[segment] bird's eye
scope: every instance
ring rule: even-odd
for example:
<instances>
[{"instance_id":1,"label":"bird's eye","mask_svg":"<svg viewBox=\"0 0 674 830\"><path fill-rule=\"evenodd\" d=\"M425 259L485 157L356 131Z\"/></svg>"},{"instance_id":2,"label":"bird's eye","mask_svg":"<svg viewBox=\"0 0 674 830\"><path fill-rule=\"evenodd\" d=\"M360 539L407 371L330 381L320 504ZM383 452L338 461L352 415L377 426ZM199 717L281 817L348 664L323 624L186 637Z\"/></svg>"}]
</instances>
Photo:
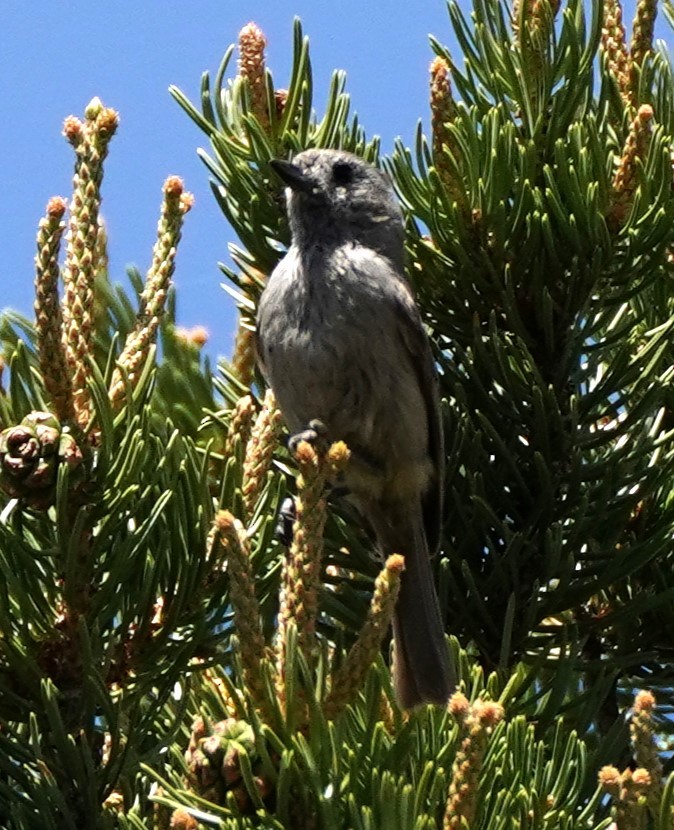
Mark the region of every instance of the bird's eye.
<instances>
[{"instance_id":1,"label":"bird's eye","mask_svg":"<svg viewBox=\"0 0 674 830\"><path fill-rule=\"evenodd\" d=\"M333 166L333 177L334 181L337 186L344 186L349 184L353 178L353 170L350 164L346 162L336 162Z\"/></svg>"}]
</instances>

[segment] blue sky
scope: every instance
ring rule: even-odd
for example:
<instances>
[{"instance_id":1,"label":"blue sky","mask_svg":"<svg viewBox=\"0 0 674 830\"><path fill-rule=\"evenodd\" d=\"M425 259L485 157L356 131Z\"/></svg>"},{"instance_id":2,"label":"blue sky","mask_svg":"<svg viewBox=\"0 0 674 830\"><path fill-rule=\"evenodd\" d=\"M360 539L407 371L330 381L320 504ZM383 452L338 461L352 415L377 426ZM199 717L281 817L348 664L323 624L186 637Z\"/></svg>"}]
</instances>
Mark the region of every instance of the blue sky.
<instances>
[{"instance_id":1,"label":"blue sky","mask_svg":"<svg viewBox=\"0 0 674 830\"><path fill-rule=\"evenodd\" d=\"M6 195L0 202L0 308L10 306L31 315L34 245L36 226L50 195L70 195L72 152L60 133L64 116L81 113L94 94L120 112L121 122L106 165L103 212L108 225L112 280L123 280L127 264L135 264L144 272L150 261L163 181L168 174L179 174L196 197L196 205L187 218L176 270L179 324L204 324L210 332L209 355L231 353L234 319L232 303L222 290L217 262L227 258L227 242L234 238L209 193L207 171L195 154L204 137L168 94L168 86L173 83L196 101L202 71L214 73L224 52L243 25L252 20L262 28L269 41L267 57L278 87L286 86L291 56L292 19L298 14L311 41L315 99L319 112L333 69L346 69L353 106L370 135L379 134L387 151L398 134L409 144L418 118L427 116L428 67L432 56L426 36L431 32L455 50L444 0L332 0L250 0L238 3L221 0L143 0L139 4L83 0L27 4L22 0L4 0L0 6L0 40L3 56L0 72L0 176ZM625 15L628 25L634 13L630 2ZM670 37L667 29L660 25L658 35Z\"/></svg>"},{"instance_id":2,"label":"blue sky","mask_svg":"<svg viewBox=\"0 0 674 830\"><path fill-rule=\"evenodd\" d=\"M57 3L26 4L20 0L4 0L0 6L0 39L3 55L0 71L0 176L6 195L0 202L0 307L10 306L31 315L34 245L36 226L50 195L69 195L73 153L59 132L65 115L80 114L94 94L120 112L120 128L111 145L103 188L103 213L108 225L112 279L123 280L126 264L133 263L144 272L150 261L163 181L168 174L179 174L196 197L195 207L187 217L176 269L179 321L184 325L204 324L210 332L209 353L213 355L231 352L234 318L231 300L222 290L217 262L227 257L226 243L234 238L209 193L207 171L195 154L204 137L168 94L168 85L175 84L196 101L202 71L216 71L223 53L243 25L254 19L268 37L268 62L279 88L286 85L290 65L293 16L299 15L311 40L316 102L321 105L333 68L346 69L354 106L370 134L380 134L388 148L398 133L410 140L418 117L426 114L427 72L431 56L426 34L449 35L449 22L443 0L417 0L414 6L401 2L248 0L245 4L212 0L143 0L138 4L68 0Z\"/></svg>"}]
</instances>

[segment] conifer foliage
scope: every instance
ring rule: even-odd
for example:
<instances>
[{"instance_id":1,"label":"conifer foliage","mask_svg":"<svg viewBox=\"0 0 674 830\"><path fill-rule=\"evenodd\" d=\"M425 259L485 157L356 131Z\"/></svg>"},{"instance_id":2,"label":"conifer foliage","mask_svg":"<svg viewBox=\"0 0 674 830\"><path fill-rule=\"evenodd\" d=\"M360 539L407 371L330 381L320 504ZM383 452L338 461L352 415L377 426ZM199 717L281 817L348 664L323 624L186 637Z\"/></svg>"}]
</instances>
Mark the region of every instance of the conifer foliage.
<instances>
[{"instance_id":1,"label":"conifer foliage","mask_svg":"<svg viewBox=\"0 0 674 830\"><path fill-rule=\"evenodd\" d=\"M198 108L175 88L171 93L209 140L210 152L201 151L215 198L238 239L223 272L240 314L232 357L214 372L200 353L206 334L176 328L173 274L182 225L193 203L177 176L165 180L152 265L144 278L132 270L130 295L110 282L101 202L104 162L118 126L117 113L96 99L63 126L76 157L72 197L50 199L37 233L34 322L7 311L0 320L3 378L0 390L0 828L337 828L403 830L533 828L671 828L674 824L674 783L668 765L674 661L672 337L674 333L674 78L665 52L653 45L654 0L640 0L630 33L619 0L476 0L469 18L455 1L447 7L462 55L431 39L429 136L419 126L413 150L399 143L387 159L351 113L343 73L335 72L322 116L314 113L308 41L295 21L292 72L286 88L277 88L265 61L265 35L252 23L243 29L212 80L204 74ZM404 564L401 556L377 563L369 536L345 504L327 498L326 484L349 460L348 446L300 443L292 456L285 449L280 415L254 364L254 315L260 292L289 239L281 188L268 163L310 147L342 147L388 170L406 212L408 268L434 348L440 377L447 451L446 518L436 577L461 685L447 707L400 712L391 691L387 634Z\"/></svg>"}]
</instances>

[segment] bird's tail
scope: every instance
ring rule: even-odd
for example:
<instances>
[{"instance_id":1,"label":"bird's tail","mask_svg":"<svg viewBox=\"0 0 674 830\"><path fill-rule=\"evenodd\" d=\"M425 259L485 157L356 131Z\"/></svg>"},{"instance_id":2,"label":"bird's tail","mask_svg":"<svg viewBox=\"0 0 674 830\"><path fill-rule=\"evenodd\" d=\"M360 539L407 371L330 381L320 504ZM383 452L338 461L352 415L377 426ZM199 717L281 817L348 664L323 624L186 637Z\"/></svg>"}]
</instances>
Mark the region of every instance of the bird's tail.
<instances>
[{"instance_id":1,"label":"bird's tail","mask_svg":"<svg viewBox=\"0 0 674 830\"><path fill-rule=\"evenodd\" d=\"M405 569L402 575L400 591L393 620L394 648L393 679L397 697L402 707L408 709L423 703L446 704L456 685L455 671L450 658L433 577L421 510L411 512L407 509L394 516L391 510L374 517L373 523L380 547L385 555L400 553L405 557Z\"/></svg>"}]
</instances>

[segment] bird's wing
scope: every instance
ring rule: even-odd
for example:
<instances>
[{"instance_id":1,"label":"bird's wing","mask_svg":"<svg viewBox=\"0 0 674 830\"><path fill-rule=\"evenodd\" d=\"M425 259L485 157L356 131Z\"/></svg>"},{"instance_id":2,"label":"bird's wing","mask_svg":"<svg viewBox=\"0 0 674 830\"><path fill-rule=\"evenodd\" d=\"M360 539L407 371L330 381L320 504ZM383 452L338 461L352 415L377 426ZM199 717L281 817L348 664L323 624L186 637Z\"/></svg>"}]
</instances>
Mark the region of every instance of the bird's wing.
<instances>
[{"instance_id":1,"label":"bird's wing","mask_svg":"<svg viewBox=\"0 0 674 830\"><path fill-rule=\"evenodd\" d=\"M286 255L276 266L269 277L259 300L256 315L256 325L254 335L254 346L257 364L268 386L271 385L265 360L265 343L261 332L268 328L274 304L274 294L278 292L278 287L283 282L288 265L288 256Z\"/></svg>"},{"instance_id":2,"label":"bird's wing","mask_svg":"<svg viewBox=\"0 0 674 830\"><path fill-rule=\"evenodd\" d=\"M393 285L395 312L400 324L401 338L410 356L410 361L416 372L419 385L426 404L427 425L429 440L429 453L435 474L433 483L424 496L422 506L429 550L433 553L439 547L442 529L444 485L444 465L445 461L438 378L430 343L408 281L397 270L387 265L389 285ZM378 256L379 262L383 264L387 261Z\"/></svg>"}]
</instances>

